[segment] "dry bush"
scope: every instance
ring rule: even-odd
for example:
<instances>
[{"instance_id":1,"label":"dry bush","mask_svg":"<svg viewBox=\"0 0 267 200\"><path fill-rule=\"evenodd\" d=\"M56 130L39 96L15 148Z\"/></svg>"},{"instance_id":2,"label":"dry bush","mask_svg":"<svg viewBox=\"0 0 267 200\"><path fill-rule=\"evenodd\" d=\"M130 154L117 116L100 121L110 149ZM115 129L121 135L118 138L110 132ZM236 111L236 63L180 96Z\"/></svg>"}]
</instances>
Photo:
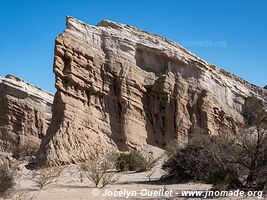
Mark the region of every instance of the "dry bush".
<instances>
[{"instance_id":1,"label":"dry bush","mask_svg":"<svg viewBox=\"0 0 267 200\"><path fill-rule=\"evenodd\" d=\"M81 183L84 181L85 172L84 174L83 170L82 169L79 173L79 179ZM81 170L81 167L80 168Z\"/></svg>"},{"instance_id":2,"label":"dry bush","mask_svg":"<svg viewBox=\"0 0 267 200\"><path fill-rule=\"evenodd\" d=\"M145 160L143 164L141 169L139 170L144 171L153 171L153 169L157 164L161 158L163 156L155 157L154 156L153 152L149 152L149 154L145 156L144 155Z\"/></svg>"},{"instance_id":3,"label":"dry bush","mask_svg":"<svg viewBox=\"0 0 267 200\"><path fill-rule=\"evenodd\" d=\"M1 165L0 168L0 197L4 197L8 195L13 189L15 185L14 178L14 170L9 169L6 165Z\"/></svg>"},{"instance_id":4,"label":"dry bush","mask_svg":"<svg viewBox=\"0 0 267 200\"><path fill-rule=\"evenodd\" d=\"M20 184L19 183L16 187L15 178L16 180L20 179L21 174L17 173L17 170L18 166L16 165L12 165L12 167L8 167L8 165L4 164L0 166L0 200L2 196L4 199L17 200L34 200L36 197L36 195L32 195L28 193L30 192L21 191L17 191L20 186Z\"/></svg>"},{"instance_id":5,"label":"dry bush","mask_svg":"<svg viewBox=\"0 0 267 200\"><path fill-rule=\"evenodd\" d=\"M266 189L267 165L267 137L266 128L261 125L266 118L264 120L260 120L257 127L244 132L238 137L231 140L216 136L200 135L195 137L189 142L185 148L179 148L173 153L169 154L169 159L163 164L163 169L167 172L165 178L176 182L192 180L196 180L214 184L216 189L226 189L239 188L253 190L263 190L264 186Z\"/></svg>"},{"instance_id":6,"label":"dry bush","mask_svg":"<svg viewBox=\"0 0 267 200\"><path fill-rule=\"evenodd\" d=\"M192 180L203 181L203 182L219 184L225 182L229 182L231 185L238 181L235 171L230 164L229 166L223 158L228 152L228 143L215 137L211 137L203 135L199 135L192 139L185 148L181 148L177 150L176 154L170 156L166 162L164 163L163 168L167 173L165 178L174 180L176 182L182 182Z\"/></svg>"},{"instance_id":7,"label":"dry bush","mask_svg":"<svg viewBox=\"0 0 267 200\"><path fill-rule=\"evenodd\" d=\"M45 168L41 169L35 170L32 172L32 179L35 184L40 190L44 188L46 186L57 181L58 177L61 175L63 168Z\"/></svg>"},{"instance_id":8,"label":"dry bush","mask_svg":"<svg viewBox=\"0 0 267 200\"><path fill-rule=\"evenodd\" d=\"M102 187L104 187L109 184L111 184L115 183L118 179L118 177L116 177L116 173L114 171L115 166L114 157L115 153L108 153L104 156L101 156L98 152L95 156L94 154L89 162L81 163L79 167L80 173L80 180L82 181L84 176L88 178L91 182L93 182L95 187L98 187L101 183Z\"/></svg>"},{"instance_id":9,"label":"dry bush","mask_svg":"<svg viewBox=\"0 0 267 200\"><path fill-rule=\"evenodd\" d=\"M153 169L149 170L146 174L147 179L148 177L148 181L149 181L153 180L151 179L154 173L155 173L155 169Z\"/></svg>"},{"instance_id":10,"label":"dry bush","mask_svg":"<svg viewBox=\"0 0 267 200\"><path fill-rule=\"evenodd\" d=\"M19 192L13 195L12 199L10 200L35 200L37 197L37 195L32 195L28 192L22 191Z\"/></svg>"},{"instance_id":11,"label":"dry bush","mask_svg":"<svg viewBox=\"0 0 267 200\"><path fill-rule=\"evenodd\" d=\"M236 164L239 168L243 178L243 185L247 188L255 190L263 190L263 188L266 188L267 182L267 131L266 127L267 121L267 117L258 121L256 128L245 131L242 135L240 135L236 141L235 149L236 150L232 152L230 160L231 162Z\"/></svg>"},{"instance_id":12,"label":"dry bush","mask_svg":"<svg viewBox=\"0 0 267 200\"><path fill-rule=\"evenodd\" d=\"M170 157L171 156L176 154L178 149L180 148L179 142L176 140L174 140L172 141L165 146L165 154Z\"/></svg>"},{"instance_id":13,"label":"dry bush","mask_svg":"<svg viewBox=\"0 0 267 200\"><path fill-rule=\"evenodd\" d=\"M113 171L110 171L106 173L103 177L101 183L102 181L102 186L105 187L106 185L113 184L117 182L119 178L120 177L115 175L117 174Z\"/></svg>"}]
</instances>

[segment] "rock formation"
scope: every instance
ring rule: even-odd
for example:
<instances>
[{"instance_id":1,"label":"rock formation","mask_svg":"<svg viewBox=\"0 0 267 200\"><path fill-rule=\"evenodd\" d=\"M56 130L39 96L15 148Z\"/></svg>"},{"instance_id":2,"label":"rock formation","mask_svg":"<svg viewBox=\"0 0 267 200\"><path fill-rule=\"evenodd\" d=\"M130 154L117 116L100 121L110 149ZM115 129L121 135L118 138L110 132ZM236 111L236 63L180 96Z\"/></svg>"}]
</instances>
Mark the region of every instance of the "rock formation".
<instances>
[{"instance_id":1,"label":"rock formation","mask_svg":"<svg viewBox=\"0 0 267 200\"><path fill-rule=\"evenodd\" d=\"M49 124L51 117L51 107L53 99L52 95L34 86L33 86L14 76L8 75L0 78L0 153L22 153L15 151L20 151L28 149L29 150L38 149L42 138L45 134Z\"/></svg>"},{"instance_id":2,"label":"rock formation","mask_svg":"<svg viewBox=\"0 0 267 200\"><path fill-rule=\"evenodd\" d=\"M235 135L248 120L266 114L266 90L250 84L243 80L208 63L177 44L157 35L151 34L128 25L107 21L102 21L96 26L88 25L71 17L67 17L66 30L56 38L55 45L54 70L56 77L56 84L57 92L52 110L53 116L46 136L41 145L38 156L40 164L55 165L74 163L86 160L96 151L103 151L115 148L121 151L126 151L132 148L141 149L148 145L163 147L171 141L176 140L182 144L187 142L192 134L199 133L228 136Z\"/></svg>"}]
</instances>

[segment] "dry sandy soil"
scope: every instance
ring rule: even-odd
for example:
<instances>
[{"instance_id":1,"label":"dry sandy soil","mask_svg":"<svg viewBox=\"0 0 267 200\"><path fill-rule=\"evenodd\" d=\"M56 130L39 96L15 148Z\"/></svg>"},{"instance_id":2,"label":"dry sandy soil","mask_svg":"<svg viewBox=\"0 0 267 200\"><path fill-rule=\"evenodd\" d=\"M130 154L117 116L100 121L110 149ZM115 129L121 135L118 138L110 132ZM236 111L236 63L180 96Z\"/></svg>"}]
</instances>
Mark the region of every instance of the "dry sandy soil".
<instances>
[{"instance_id":1,"label":"dry sandy soil","mask_svg":"<svg viewBox=\"0 0 267 200\"><path fill-rule=\"evenodd\" d=\"M118 173L117 175L119 178L117 182L104 188L93 188L94 184L85 177L82 183L79 177L81 176L77 166L73 165L64 168L61 174L58 178L57 181L40 190L36 186L32 179L31 171L26 169L22 164L21 169L17 176L16 181L17 184L16 189L16 195L22 198L10 198L13 200L36 200L85 200L128 199L192 199L192 198L178 197L173 193L178 193L184 190L206 190L211 188L211 185L196 183L174 184L167 185L161 184L157 181L163 173L158 165L155 169L151 181L148 181L147 172L139 173ZM150 196L145 194L145 191L156 191L160 192L165 191L168 196ZM124 192L126 190L132 194L129 198L125 192L122 196L114 196L114 194L120 191ZM223 200L232 199L260 199L258 198L252 198L244 197L232 198L226 197L228 198L218 198ZM106 190L113 194L113 196L105 196ZM144 191L143 195L141 195L141 191ZM168 195L172 191L172 196ZM205 199L203 198L193 198L195 199Z\"/></svg>"},{"instance_id":2,"label":"dry sandy soil","mask_svg":"<svg viewBox=\"0 0 267 200\"><path fill-rule=\"evenodd\" d=\"M94 184L85 177L82 183L78 175L80 174L77 166L72 165L64 169L61 174L57 181L51 184L40 190L36 186L36 185L32 180L31 172L24 168L20 173L17 179L17 188L18 194L25 194L30 197L31 196L35 196L35 199L42 200L88 200L95 199L93 200L116 199L175 199L163 196L163 197L150 196L143 194L143 196L140 195L141 190L154 191L161 191L163 190L170 191L172 190L177 192L181 190L205 190L210 188L212 186L203 184L192 183L169 185L160 184L156 181L162 174L161 170L157 169L153 175L150 182L149 181L147 176L147 172L139 173L130 172L128 173L117 173L118 180L115 184L109 185L104 188L94 188ZM126 194L120 197L113 195L118 191L126 191L133 192L137 191L137 196L132 196L127 198ZM107 191L112 192L113 196L104 196Z\"/></svg>"}]
</instances>

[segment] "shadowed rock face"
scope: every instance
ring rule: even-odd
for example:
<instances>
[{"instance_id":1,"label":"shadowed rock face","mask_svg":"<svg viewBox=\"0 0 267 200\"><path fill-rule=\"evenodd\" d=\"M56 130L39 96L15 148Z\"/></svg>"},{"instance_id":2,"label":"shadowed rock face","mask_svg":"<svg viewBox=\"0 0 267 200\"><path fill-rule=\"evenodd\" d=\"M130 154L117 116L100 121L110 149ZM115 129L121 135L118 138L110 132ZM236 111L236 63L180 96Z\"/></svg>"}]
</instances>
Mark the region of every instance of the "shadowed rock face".
<instances>
[{"instance_id":1,"label":"shadowed rock face","mask_svg":"<svg viewBox=\"0 0 267 200\"><path fill-rule=\"evenodd\" d=\"M49 122L51 118L51 107L53 99L52 95L34 86L33 86L14 76L9 75L5 77L0 77L0 152L13 153L19 149L28 148L29 150L34 149L38 149L41 139L45 134L47 130Z\"/></svg>"},{"instance_id":2,"label":"shadowed rock face","mask_svg":"<svg viewBox=\"0 0 267 200\"><path fill-rule=\"evenodd\" d=\"M88 25L71 17L67 17L67 29L56 38L55 46L54 69L57 92L52 110L53 116L47 135L42 142L38 157L40 163L48 165L56 165L72 163L87 160L94 151L106 151L114 148L123 151L133 148L141 149L148 145L163 147L172 140L177 140L182 144L187 142L191 134L198 133L231 136L237 133L240 127L246 123L246 119L253 116L266 114L266 90L259 88L248 83L231 74L209 64L175 43L159 36L151 34L130 26L103 20L96 26ZM255 112L250 106L255 104L259 107L260 111Z\"/></svg>"}]
</instances>

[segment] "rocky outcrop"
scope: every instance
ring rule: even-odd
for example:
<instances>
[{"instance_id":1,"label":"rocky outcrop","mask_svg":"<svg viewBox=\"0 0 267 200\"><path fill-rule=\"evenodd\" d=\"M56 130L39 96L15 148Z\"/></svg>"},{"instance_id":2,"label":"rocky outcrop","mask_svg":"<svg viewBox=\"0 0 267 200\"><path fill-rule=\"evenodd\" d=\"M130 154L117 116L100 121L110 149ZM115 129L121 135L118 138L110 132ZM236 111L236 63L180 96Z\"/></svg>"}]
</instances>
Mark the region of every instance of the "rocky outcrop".
<instances>
[{"instance_id":1,"label":"rocky outcrop","mask_svg":"<svg viewBox=\"0 0 267 200\"><path fill-rule=\"evenodd\" d=\"M252 85L243 80L208 63L177 44L157 35L151 34L130 26L109 21L102 21L96 26L88 25L71 17L67 17L67 29L56 38L55 45L54 70L56 77L56 85L57 91L52 111L53 117L47 134L41 145L39 152L38 159L41 164L54 165L73 163L86 160L96 151L104 151L113 148L124 151L134 148L142 149L147 145L157 146L162 148L172 140L178 140L181 144L186 143L192 134L202 133L229 136L235 135L246 122L248 117L266 114L266 90ZM250 107L256 103L258 111Z\"/></svg>"},{"instance_id":2,"label":"rocky outcrop","mask_svg":"<svg viewBox=\"0 0 267 200\"><path fill-rule=\"evenodd\" d=\"M0 78L0 152L5 153L23 153L18 151L38 149L40 144L41 139L45 134L49 124L51 117L51 107L53 99L52 95L34 86L33 86L14 76L8 75Z\"/></svg>"}]
</instances>

